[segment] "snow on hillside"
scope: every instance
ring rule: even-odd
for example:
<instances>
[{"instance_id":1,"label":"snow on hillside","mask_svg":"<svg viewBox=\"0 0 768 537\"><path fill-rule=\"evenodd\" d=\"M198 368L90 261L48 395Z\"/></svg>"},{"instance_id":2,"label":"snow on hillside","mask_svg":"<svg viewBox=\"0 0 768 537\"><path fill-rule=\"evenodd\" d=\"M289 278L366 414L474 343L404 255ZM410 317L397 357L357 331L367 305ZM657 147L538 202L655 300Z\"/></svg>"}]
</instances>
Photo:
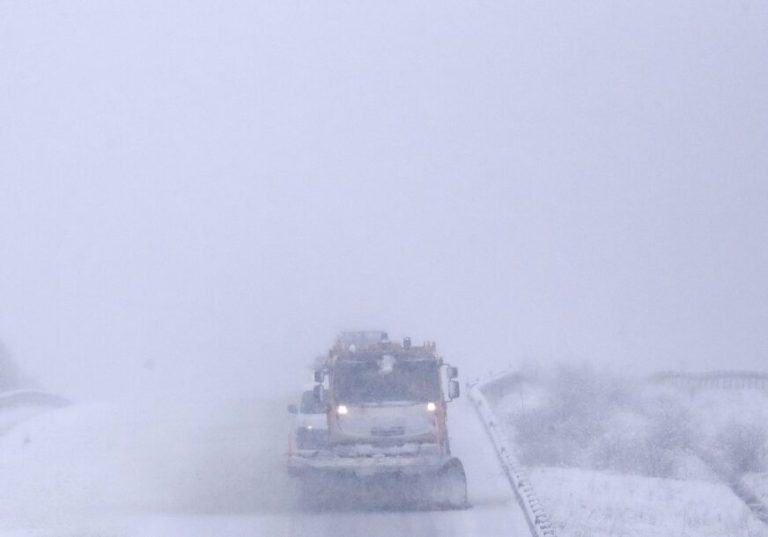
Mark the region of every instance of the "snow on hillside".
<instances>
[{"instance_id":1,"label":"snow on hillside","mask_svg":"<svg viewBox=\"0 0 768 537\"><path fill-rule=\"evenodd\" d=\"M696 453L709 453L734 474L768 471L768 394L755 390L729 390L705 389L693 391L654 385L599 373L588 368L561 368L553 372L546 372L519 384L498 403L497 409L519 449L522 462L531 465L569 466L661 477L711 479L713 473L697 460Z\"/></svg>"}]
</instances>

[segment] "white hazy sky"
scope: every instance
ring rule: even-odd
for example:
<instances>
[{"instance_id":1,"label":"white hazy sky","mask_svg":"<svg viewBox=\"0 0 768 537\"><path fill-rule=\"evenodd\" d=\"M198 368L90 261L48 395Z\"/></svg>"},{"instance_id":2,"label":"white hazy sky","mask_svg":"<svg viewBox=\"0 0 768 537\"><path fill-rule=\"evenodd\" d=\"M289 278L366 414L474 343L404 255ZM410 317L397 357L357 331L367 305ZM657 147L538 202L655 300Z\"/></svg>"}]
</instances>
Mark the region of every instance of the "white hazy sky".
<instances>
[{"instance_id":1,"label":"white hazy sky","mask_svg":"<svg viewBox=\"0 0 768 537\"><path fill-rule=\"evenodd\" d=\"M25 369L48 389L86 396L174 387L185 390L266 390L288 385L340 328L387 328L394 334L434 339L467 376L525 360L586 360L638 368L765 368L768 358L768 4L762 1L432 2L136 2L0 0L0 335Z\"/></svg>"}]
</instances>

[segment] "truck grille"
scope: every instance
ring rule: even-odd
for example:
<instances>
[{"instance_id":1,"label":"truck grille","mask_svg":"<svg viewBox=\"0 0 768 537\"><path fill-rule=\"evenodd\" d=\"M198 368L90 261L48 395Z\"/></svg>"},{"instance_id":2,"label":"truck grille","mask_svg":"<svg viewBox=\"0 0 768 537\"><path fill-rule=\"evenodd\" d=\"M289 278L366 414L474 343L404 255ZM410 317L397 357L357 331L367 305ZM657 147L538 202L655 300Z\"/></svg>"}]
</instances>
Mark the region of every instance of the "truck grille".
<instances>
[{"instance_id":1,"label":"truck grille","mask_svg":"<svg viewBox=\"0 0 768 537\"><path fill-rule=\"evenodd\" d=\"M392 427L375 427L371 429L371 435L379 437L386 437L401 436L405 434L405 426L394 426Z\"/></svg>"}]
</instances>

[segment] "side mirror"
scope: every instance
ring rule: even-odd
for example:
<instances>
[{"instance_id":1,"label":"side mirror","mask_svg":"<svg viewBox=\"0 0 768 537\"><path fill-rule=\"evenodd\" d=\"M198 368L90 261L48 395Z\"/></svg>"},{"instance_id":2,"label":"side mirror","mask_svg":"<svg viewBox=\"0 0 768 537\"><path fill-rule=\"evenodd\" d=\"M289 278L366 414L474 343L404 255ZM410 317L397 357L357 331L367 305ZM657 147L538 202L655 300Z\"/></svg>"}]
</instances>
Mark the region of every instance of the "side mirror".
<instances>
[{"instance_id":1,"label":"side mirror","mask_svg":"<svg viewBox=\"0 0 768 537\"><path fill-rule=\"evenodd\" d=\"M313 390L313 394L315 401L318 405L322 405L324 401L324 399L323 386L319 384L315 386Z\"/></svg>"},{"instance_id":2,"label":"side mirror","mask_svg":"<svg viewBox=\"0 0 768 537\"><path fill-rule=\"evenodd\" d=\"M446 371L449 379L456 379L458 376L458 367L448 366Z\"/></svg>"},{"instance_id":3,"label":"side mirror","mask_svg":"<svg viewBox=\"0 0 768 537\"><path fill-rule=\"evenodd\" d=\"M323 382L324 378L324 371L321 369L319 369L314 371L314 381L319 384Z\"/></svg>"},{"instance_id":4,"label":"side mirror","mask_svg":"<svg viewBox=\"0 0 768 537\"><path fill-rule=\"evenodd\" d=\"M290 414L294 414L292 415L298 414L298 409L297 405L293 404L289 404L287 408L288 408L289 415Z\"/></svg>"},{"instance_id":5,"label":"side mirror","mask_svg":"<svg viewBox=\"0 0 768 537\"><path fill-rule=\"evenodd\" d=\"M459 382L455 380L451 380L448 384L448 396L449 400L453 400L460 397L460 386Z\"/></svg>"}]
</instances>

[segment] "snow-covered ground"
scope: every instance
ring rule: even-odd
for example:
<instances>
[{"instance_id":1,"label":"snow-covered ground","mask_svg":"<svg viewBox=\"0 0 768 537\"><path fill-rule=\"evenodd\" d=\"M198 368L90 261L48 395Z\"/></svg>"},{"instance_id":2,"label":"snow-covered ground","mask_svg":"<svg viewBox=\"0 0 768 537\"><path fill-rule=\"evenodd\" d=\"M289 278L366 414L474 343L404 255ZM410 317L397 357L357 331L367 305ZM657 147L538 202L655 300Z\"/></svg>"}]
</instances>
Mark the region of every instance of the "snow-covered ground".
<instances>
[{"instance_id":1,"label":"snow-covered ground","mask_svg":"<svg viewBox=\"0 0 768 537\"><path fill-rule=\"evenodd\" d=\"M530 470L537 493L564 536L630 535L640 537L662 535L768 535L767 530L723 482L751 472L750 486L765 495L761 476L768 471L768 396L760 391L681 390L599 373L588 368L563 368L555 371L539 372L510 388L510 392L495 405L522 461Z\"/></svg>"},{"instance_id":2,"label":"snow-covered ground","mask_svg":"<svg viewBox=\"0 0 768 537\"><path fill-rule=\"evenodd\" d=\"M676 536L699 537L761 537L768 536L768 528L756 519L745 505L724 484L702 481L688 481L647 477L570 468L550 468L540 467L530 470L530 476L539 497L555 524L559 537L665 537Z\"/></svg>"}]
</instances>

